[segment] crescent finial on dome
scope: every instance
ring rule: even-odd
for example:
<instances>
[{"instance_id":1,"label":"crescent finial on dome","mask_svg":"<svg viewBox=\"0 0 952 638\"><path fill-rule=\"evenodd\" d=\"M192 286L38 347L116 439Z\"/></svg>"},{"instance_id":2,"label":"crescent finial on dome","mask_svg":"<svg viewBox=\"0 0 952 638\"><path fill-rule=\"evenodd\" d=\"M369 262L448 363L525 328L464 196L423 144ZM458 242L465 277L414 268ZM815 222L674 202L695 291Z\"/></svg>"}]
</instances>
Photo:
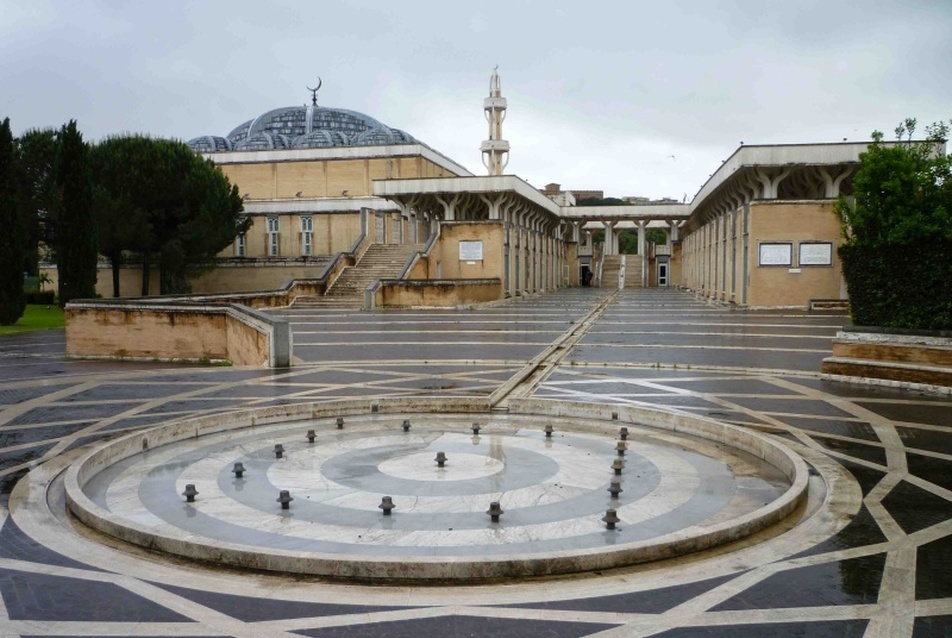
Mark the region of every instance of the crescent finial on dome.
<instances>
[{"instance_id":1,"label":"crescent finial on dome","mask_svg":"<svg viewBox=\"0 0 952 638\"><path fill-rule=\"evenodd\" d=\"M317 93L322 86L322 79L318 76L318 82L316 88L306 87L312 94L312 105L317 107Z\"/></svg>"}]
</instances>

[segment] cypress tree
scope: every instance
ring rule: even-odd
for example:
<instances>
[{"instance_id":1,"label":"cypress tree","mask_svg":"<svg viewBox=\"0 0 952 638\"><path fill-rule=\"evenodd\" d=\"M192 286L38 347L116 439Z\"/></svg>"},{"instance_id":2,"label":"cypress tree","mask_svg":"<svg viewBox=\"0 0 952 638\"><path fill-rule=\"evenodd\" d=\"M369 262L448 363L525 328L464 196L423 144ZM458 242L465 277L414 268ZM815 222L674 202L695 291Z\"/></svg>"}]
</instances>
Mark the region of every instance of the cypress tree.
<instances>
[{"instance_id":1,"label":"cypress tree","mask_svg":"<svg viewBox=\"0 0 952 638\"><path fill-rule=\"evenodd\" d=\"M57 262L59 281L59 302L62 307L72 299L93 298L96 294L98 247L92 204L92 190L87 158L88 148L77 128L75 120L71 120L68 124L63 126L57 137L56 180L60 200L57 239Z\"/></svg>"},{"instance_id":2,"label":"cypress tree","mask_svg":"<svg viewBox=\"0 0 952 638\"><path fill-rule=\"evenodd\" d=\"M19 188L17 156L8 117L0 123L0 229L6 229L0 232L0 325L11 325L17 322L25 310L23 290L23 227L19 205Z\"/></svg>"}]
</instances>

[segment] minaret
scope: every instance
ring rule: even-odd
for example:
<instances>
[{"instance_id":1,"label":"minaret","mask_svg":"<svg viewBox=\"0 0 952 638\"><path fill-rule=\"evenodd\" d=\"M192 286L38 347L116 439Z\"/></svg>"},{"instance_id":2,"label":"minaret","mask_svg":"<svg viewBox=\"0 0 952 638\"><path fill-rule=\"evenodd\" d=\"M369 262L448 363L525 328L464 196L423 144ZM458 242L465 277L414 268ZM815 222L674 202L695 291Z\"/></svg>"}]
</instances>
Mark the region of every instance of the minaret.
<instances>
[{"instance_id":1,"label":"minaret","mask_svg":"<svg viewBox=\"0 0 952 638\"><path fill-rule=\"evenodd\" d=\"M501 96L500 78L495 67L490 80L490 96L484 100L484 109L486 118L489 124L489 139L482 142L481 147L483 164L487 169L490 176L502 175L509 158L509 141L502 139L502 124L504 120L507 106L506 99Z\"/></svg>"}]
</instances>

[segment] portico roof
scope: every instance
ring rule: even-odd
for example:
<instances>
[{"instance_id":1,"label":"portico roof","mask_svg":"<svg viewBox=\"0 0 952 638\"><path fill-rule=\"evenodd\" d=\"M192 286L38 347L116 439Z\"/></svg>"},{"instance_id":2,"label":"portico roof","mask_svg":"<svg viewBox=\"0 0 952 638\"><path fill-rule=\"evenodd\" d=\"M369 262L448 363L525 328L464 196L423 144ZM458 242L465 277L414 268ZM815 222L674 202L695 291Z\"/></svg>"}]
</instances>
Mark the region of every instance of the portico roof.
<instances>
[{"instance_id":1,"label":"portico roof","mask_svg":"<svg viewBox=\"0 0 952 638\"><path fill-rule=\"evenodd\" d=\"M650 205L587 206L562 207L560 213L564 219L576 221L679 221L688 219L690 211L690 204L654 204Z\"/></svg>"},{"instance_id":2,"label":"portico roof","mask_svg":"<svg viewBox=\"0 0 952 638\"><path fill-rule=\"evenodd\" d=\"M558 214L559 206L525 181L514 175L497 176L450 177L442 178L374 180L374 195L390 198L402 198L413 195L448 195L468 193L498 194L510 192L554 214Z\"/></svg>"},{"instance_id":3,"label":"portico roof","mask_svg":"<svg viewBox=\"0 0 952 638\"><path fill-rule=\"evenodd\" d=\"M834 199L840 195L842 186L846 186L859 164L861 154L867 150L870 141L858 142L741 146L723 162L699 190L690 205L690 217L684 226L689 231L714 215L736 208L745 201L760 199L802 199L809 200Z\"/></svg>"},{"instance_id":4,"label":"portico roof","mask_svg":"<svg viewBox=\"0 0 952 638\"><path fill-rule=\"evenodd\" d=\"M513 175L495 176L376 180L372 183L374 195L392 200L421 211L433 213L440 217L465 219L498 218L500 210L514 208L558 219L561 207L523 180Z\"/></svg>"},{"instance_id":5,"label":"portico roof","mask_svg":"<svg viewBox=\"0 0 952 638\"><path fill-rule=\"evenodd\" d=\"M866 151L870 142L844 142L838 143L768 145L755 145L741 146L728 158L720 166L701 187L693 199L691 205L691 212L704 205L706 199L730 179L738 170L757 167L779 167L794 166L833 167L846 164L858 164L860 154Z\"/></svg>"},{"instance_id":6,"label":"portico roof","mask_svg":"<svg viewBox=\"0 0 952 638\"><path fill-rule=\"evenodd\" d=\"M441 212L452 202L462 211L474 207L483 209L487 206L516 206L554 216L560 220L584 222L599 221L633 222L644 221L682 221L688 218L691 206L684 204L629 205L625 206L560 206L522 179L512 175L496 176L409 179L375 180L373 187L374 195L396 201L419 210Z\"/></svg>"}]
</instances>

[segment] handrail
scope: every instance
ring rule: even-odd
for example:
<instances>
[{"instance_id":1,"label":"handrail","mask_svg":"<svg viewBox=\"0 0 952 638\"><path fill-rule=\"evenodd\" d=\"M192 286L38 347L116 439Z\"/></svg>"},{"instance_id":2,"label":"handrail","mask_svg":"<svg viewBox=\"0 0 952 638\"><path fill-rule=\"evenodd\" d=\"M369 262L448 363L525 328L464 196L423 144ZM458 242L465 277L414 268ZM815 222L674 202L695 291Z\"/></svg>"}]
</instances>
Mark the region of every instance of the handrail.
<instances>
[{"instance_id":1,"label":"handrail","mask_svg":"<svg viewBox=\"0 0 952 638\"><path fill-rule=\"evenodd\" d=\"M436 227L436 231L431 233L424 245L422 249L411 254L397 278L398 279L405 279L417 262L422 258L428 257L441 233L442 226L438 221Z\"/></svg>"}]
</instances>

